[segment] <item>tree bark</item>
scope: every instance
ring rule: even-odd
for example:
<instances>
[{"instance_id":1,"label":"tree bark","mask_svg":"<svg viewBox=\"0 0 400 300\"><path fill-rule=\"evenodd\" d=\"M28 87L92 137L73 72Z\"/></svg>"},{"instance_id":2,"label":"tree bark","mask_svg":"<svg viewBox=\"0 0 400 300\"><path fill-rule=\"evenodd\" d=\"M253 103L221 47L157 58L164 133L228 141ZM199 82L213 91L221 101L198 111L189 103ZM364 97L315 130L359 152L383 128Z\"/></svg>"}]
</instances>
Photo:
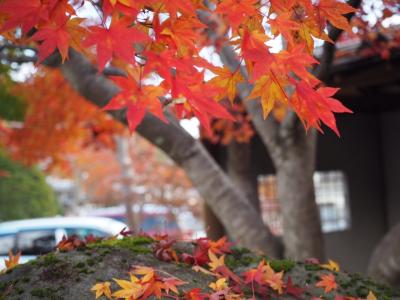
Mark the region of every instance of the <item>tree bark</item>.
<instances>
[{"instance_id":1,"label":"tree bark","mask_svg":"<svg viewBox=\"0 0 400 300\"><path fill-rule=\"evenodd\" d=\"M227 162L226 167L228 175L236 186L242 191L258 213L261 213L259 197L258 198L257 179L251 167L251 160L252 156L251 149L251 143L239 143L233 140L227 147Z\"/></svg>"},{"instance_id":2,"label":"tree bark","mask_svg":"<svg viewBox=\"0 0 400 300\"><path fill-rule=\"evenodd\" d=\"M168 154L176 163L184 169L203 198L222 222L227 230L228 234L240 244L254 250L266 252L272 256L279 256L279 250L278 243L255 210L244 196L234 185L214 161L200 142L191 137L172 117L168 125L150 114L147 114L137 129L138 133ZM118 92L118 88L103 76L98 74L96 70L89 61L79 54L72 50L67 61L60 66L65 77L79 93L97 106L102 107ZM124 111L111 111L111 115L118 120L126 124Z\"/></svg>"},{"instance_id":3,"label":"tree bark","mask_svg":"<svg viewBox=\"0 0 400 300\"><path fill-rule=\"evenodd\" d=\"M279 123L271 117L267 120L263 120L259 104L254 101L247 104L248 109L253 115L253 123L268 150L277 171L277 194L282 214L283 240L286 257L302 260L312 257L323 260L325 256L325 250L319 212L315 199L313 177L315 169L316 145L317 135L314 129L307 133L299 120L293 113L289 113L283 122Z\"/></svg>"},{"instance_id":4,"label":"tree bark","mask_svg":"<svg viewBox=\"0 0 400 300\"><path fill-rule=\"evenodd\" d=\"M315 199L313 176L315 169L316 143L316 131L310 131L307 135L304 131L304 128L299 128L302 132L296 131L291 144L282 145L282 156L277 165L277 194L281 207L283 227L283 239L285 247L285 256L300 260L307 258L314 257L323 260L325 257L325 252L319 212Z\"/></svg>"},{"instance_id":5,"label":"tree bark","mask_svg":"<svg viewBox=\"0 0 400 300\"><path fill-rule=\"evenodd\" d=\"M115 137L116 145L116 157L121 169L121 176L122 182L121 189L121 193L123 197L125 207L127 222L130 229L138 233L140 225L138 221L138 214L135 214L133 207L134 200L133 202L134 195L131 189L134 175L133 170L132 161L129 152L129 142L126 137L118 136Z\"/></svg>"},{"instance_id":6,"label":"tree bark","mask_svg":"<svg viewBox=\"0 0 400 300\"><path fill-rule=\"evenodd\" d=\"M371 257L369 265L367 271L368 275L374 278L378 281L389 284L396 287L400 287L400 222L390 230L376 247Z\"/></svg>"},{"instance_id":7,"label":"tree bark","mask_svg":"<svg viewBox=\"0 0 400 300\"><path fill-rule=\"evenodd\" d=\"M207 237L211 239L212 240L217 240L221 238L226 235L226 232L224 227L217 216L214 213L210 206L206 203L204 203L204 208L203 212L204 216L204 221L206 228L205 228L207 235Z\"/></svg>"},{"instance_id":8,"label":"tree bark","mask_svg":"<svg viewBox=\"0 0 400 300\"><path fill-rule=\"evenodd\" d=\"M289 112L283 121L279 123L271 116L264 121L261 105L258 100L245 101L251 89L251 85L247 83L240 86L239 90L240 96L248 112L251 116L254 127L266 146L277 171L278 197L282 210L283 224L283 239L285 256L301 260L312 257L320 259L325 259L325 250L318 208L315 201L314 186L312 177L315 170L316 142L316 133L312 130L307 134L299 119L293 112ZM236 68L235 54L230 47L224 47L221 53L224 63L231 69Z\"/></svg>"}]
</instances>

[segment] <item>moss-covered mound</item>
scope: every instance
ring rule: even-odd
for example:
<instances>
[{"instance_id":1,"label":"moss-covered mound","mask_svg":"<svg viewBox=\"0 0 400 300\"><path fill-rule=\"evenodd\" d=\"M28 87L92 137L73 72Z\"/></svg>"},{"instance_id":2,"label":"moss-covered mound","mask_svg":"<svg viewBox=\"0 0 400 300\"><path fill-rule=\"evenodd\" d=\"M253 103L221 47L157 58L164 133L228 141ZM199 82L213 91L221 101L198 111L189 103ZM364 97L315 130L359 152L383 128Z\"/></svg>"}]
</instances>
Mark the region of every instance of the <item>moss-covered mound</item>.
<instances>
[{"instance_id":1,"label":"moss-covered mound","mask_svg":"<svg viewBox=\"0 0 400 300\"><path fill-rule=\"evenodd\" d=\"M129 280L128 272L134 266L144 266L151 267L163 276L171 276L187 283L179 287L180 295L183 300L186 293L194 288L199 288L206 293L212 293L209 284L217 280L216 276L194 271L192 264L161 261L159 255L153 254L157 248L157 242L145 237L128 237L120 240L109 240L88 244L71 251L65 252L59 251L42 256L35 260L18 266L0 275L0 299L69 299L73 300L96 299L91 288L98 282L110 281L113 292L121 288L113 280L113 278L125 279ZM294 287L301 289L300 296L296 298L293 294L285 292L281 295L272 289L266 289L270 298L255 295L257 299L310 299L317 297L334 300L336 295L348 296L365 299L371 291L379 299L400 299L400 293L389 287L377 284L359 275L332 271L311 263L299 263L288 260L268 260L268 258L258 256L246 250L233 248L231 254L227 254L225 258L225 265L236 274L240 275L247 270L257 267L262 258L276 272L283 271L284 290L287 290L287 279L290 277ZM321 276L333 274L338 287L327 294L322 287L317 288L315 284L321 280ZM183 253L192 254L196 246L190 243L176 243L172 247L181 258ZM239 299L248 299L252 297L252 291L248 288L243 288ZM159 252L169 252L172 248L158 248ZM101 299L106 299L103 295Z\"/></svg>"}]
</instances>

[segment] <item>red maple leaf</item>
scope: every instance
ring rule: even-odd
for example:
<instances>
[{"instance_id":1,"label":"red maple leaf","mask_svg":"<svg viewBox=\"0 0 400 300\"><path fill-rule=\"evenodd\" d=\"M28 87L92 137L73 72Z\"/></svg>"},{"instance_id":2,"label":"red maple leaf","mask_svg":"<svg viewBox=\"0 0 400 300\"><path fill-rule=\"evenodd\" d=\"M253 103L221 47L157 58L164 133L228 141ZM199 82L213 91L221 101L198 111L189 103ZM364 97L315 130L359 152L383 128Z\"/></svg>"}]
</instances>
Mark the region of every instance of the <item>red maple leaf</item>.
<instances>
[{"instance_id":1,"label":"red maple leaf","mask_svg":"<svg viewBox=\"0 0 400 300\"><path fill-rule=\"evenodd\" d=\"M150 39L145 33L133 27L129 27L131 22L128 18L120 18L114 17L109 28L105 28L97 26L93 26L89 27L90 33L83 43L84 46L88 47L96 44L97 56L97 61L99 69L100 73L106 64L112 57L119 58L130 63L134 63L134 53L135 55L134 43L146 42Z\"/></svg>"},{"instance_id":2,"label":"red maple leaf","mask_svg":"<svg viewBox=\"0 0 400 300\"><path fill-rule=\"evenodd\" d=\"M131 78L112 76L114 77L110 77L122 90L110 100L110 102L102 109L109 110L118 110L123 108L127 108L126 116L129 128L133 132L145 116L146 111L148 111L155 115L162 120L166 122L166 120L163 114L161 102L158 97L164 95L165 91L162 87L149 85L143 86L137 83L135 79Z\"/></svg>"},{"instance_id":3,"label":"red maple leaf","mask_svg":"<svg viewBox=\"0 0 400 300\"><path fill-rule=\"evenodd\" d=\"M190 290L185 294L185 299L188 300L203 300L208 298L208 295L204 293L202 293L200 288L194 288Z\"/></svg>"},{"instance_id":4,"label":"red maple leaf","mask_svg":"<svg viewBox=\"0 0 400 300\"><path fill-rule=\"evenodd\" d=\"M5 31L21 26L23 33L26 33L41 21L49 21L51 19L55 21L64 16L65 16L66 12L71 13L75 10L68 4L68 0L52 0L48 1L34 0L5 0L0 5L0 13L6 15L7 17L6 21L0 31Z\"/></svg>"},{"instance_id":5,"label":"red maple leaf","mask_svg":"<svg viewBox=\"0 0 400 300\"><path fill-rule=\"evenodd\" d=\"M67 18L66 16L61 24L57 24L52 22L48 23L42 27L32 36L32 40L42 42L38 47L39 54L38 63L42 62L43 60L51 54L57 49L58 49L62 58L62 63L68 57L68 53L69 43L70 36L67 30Z\"/></svg>"},{"instance_id":6,"label":"red maple leaf","mask_svg":"<svg viewBox=\"0 0 400 300\"><path fill-rule=\"evenodd\" d=\"M298 298L304 293L305 289L298 287L297 287L293 285L291 277L289 275L286 285L286 293L290 295L294 296Z\"/></svg>"}]
</instances>

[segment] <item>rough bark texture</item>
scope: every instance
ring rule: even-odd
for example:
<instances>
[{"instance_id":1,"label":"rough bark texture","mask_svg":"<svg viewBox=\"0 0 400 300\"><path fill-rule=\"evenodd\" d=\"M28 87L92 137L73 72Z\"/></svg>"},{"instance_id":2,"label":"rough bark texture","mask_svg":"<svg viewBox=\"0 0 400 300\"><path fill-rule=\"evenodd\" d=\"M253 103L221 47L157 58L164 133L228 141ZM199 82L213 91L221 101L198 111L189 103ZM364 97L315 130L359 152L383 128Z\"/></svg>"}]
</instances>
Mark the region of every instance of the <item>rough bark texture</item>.
<instances>
[{"instance_id":1,"label":"rough bark texture","mask_svg":"<svg viewBox=\"0 0 400 300\"><path fill-rule=\"evenodd\" d=\"M257 117L253 117L253 122L263 141L267 147L277 171L277 184L278 198L280 203L283 220L283 240L286 257L302 260L311 257L315 257L321 259L325 259L325 250L318 207L315 200L313 178L313 174L315 170L316 142L317 137L316 132L312 130L307 133L301 123L293 114L289 114L283 122L279 124L271 118L266 121L262 119L261 112L255 113ZM253 111L258 110L254 103L248 105L248 109Z\"/></svg>"},{"instance_id":2,"label":"rough bark texture","mask_svg":"<svg viewBox=\"0 0 400 300\"><path fill-rule=\"evenodd\" d=\"M282 158L277 168L277 193L281 206L284 233L283 238L285 249L285 256L297 259L303 259L309 257L316 257L320 259L324 259L325 252L319 212L315 199L313 176L315 169L315 157L316 133L312 130L305 138L304 128L300 128L304 131L294 136L292 140L293 144L283 148Z\"/></svg>"},{"instance_id":3,"label":"rough bark texture","mask_svg":"<svg viewBox=\"0 0 400 300\"><path fill-rule=\"evenodd\" d=\"M271 116L266 120L264 120L259 99L250 101L244 101L247 111L251 115L253 124L257 132L266 146L277 171L278 197L282 208L283 224L283 239L285 255L290 258L301 259L312 257L324 259L325 251L318 208L316 204L312 176L315 170L316 140L316 134L312 130L307 134L299 119L293 112L289 112L284 120L280 124ZM229 47L225 47L221 54L224 62L231 69L237 65L234 61L235 54ZM243 84L239 90L241 99L246 99L252 87L248 84Z\"/></svg>"},{"instance_id":4,"label":"rough bark texture","mask_svg":"<svg viewBox=\"0 0 400 300\"><path fill-rule=\"evenodd\" d=\"M226 232L224 227L217 216L214 213L207 203L204 203L204 207L203 211L204 217L205 228L207 235L207 237L213 240L217 240L224 236L226 236Z\"/></svg>"},{"instance_id":5,"label":"rough bark texture","mask_svg":"<svg viewBox=\"0 0 400 300\"><path fill-rule=\"evenodd\" d=\"M386 283L390 284L394 286L400 287L400 224L395 225L385 236L375 249L372 255L367 271L368 275L374 278L380 282Z\"/></svg>"},{"instance_id":6,"label":"rough bark texture","mask_svg":"<svg viewBox=\"0 0 400 300\"><path fill-rule=\"evenodd\" d=\"M257 212L261 213L259 197L258 198L257 179L251 167L251 162L252 156L250 143L239 143L233 140L227 147L227 162L226 166L228 175L236 186L236 187L240 189L250 201L253 206L257 211Z\"/></svg>"},{"instance_id":7,"label":"rough bark texture","mask_svg":"<svg viewBox=\"0 0 400 300\"><path fill-rule=\"evenodd\" d=\"M240 244L252 249L267 252L274 257L279 254L277 242L254 209L245 197L234 185L218 166L200 142L194 139L178 125L174 119L170 117L170 123L166 124L150 114L146 114L145 118L137 129L138 133L165 152L180 166L184 169L203 198L222 222L232 238ZM117 87L103 76L98 74L96 69L83 57L74 51L70 51L70 59L60 66L65 77L80 94L98 106L103 107L118 91ZM124 111L114 111L110 113L118 120L126 124Z\"/></svg>"}]
</instances>

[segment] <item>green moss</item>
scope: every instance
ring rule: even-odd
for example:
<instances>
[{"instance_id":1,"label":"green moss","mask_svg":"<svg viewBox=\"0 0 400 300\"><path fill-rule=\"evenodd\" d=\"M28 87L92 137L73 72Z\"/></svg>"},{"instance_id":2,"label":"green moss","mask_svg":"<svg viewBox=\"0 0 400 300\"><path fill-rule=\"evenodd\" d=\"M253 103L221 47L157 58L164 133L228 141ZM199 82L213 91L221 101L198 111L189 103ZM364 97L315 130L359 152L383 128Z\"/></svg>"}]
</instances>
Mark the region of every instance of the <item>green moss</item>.
<instances>
[{"instance_id":1,"label":"green moss","mask_svg":"<svg viewBox=\"0 0 400 300\"><path fill-rule=\"evenodd\" d=\"M85 266L86 266L84 262L78 262L77 265L76 263L74 267L77 268L82 269L80 268L85 268Z\"/></svg>"},{"instance_id":2,"label":"green moss","mask_svg":"<svg viewBox=\"0 0 400 300\"><path fill-rule=\"evenodd\" d=\"M87 265L91 267L95 265L96 264L96 260L91 258L86 261Z\"/></svg>"},{"instance_id":3,"label":"green moss","mask_svg":"<svg viewBox=\"0 0 400 300\"><path fill-rule=\"evenodd\" d=\"M52 300L61 299L58 295L57 297L57 290L50 287L46 287L48 288L38 288L34 289L31 291L31 295L39 298L44 299Z\"/></svg>"},{"instance_id":4,"label":"green moss","mask_svg":"<svg viewBox=\"0 0 400 300\"><path fill-rule=\"evenodd\" d=\"M305 264L304 267L307 271L316 271L323 270L323 269L320 265L314 264Z\"/></svg>"},{"instance_id":5,"label":"green moss","mask_svg":"<svg viewBox=\"0 0 400 300\"><path fill-rule=\"evenodd\" d=\"M234 269L242 267L246 267L251 265L254 264L258 264L258 263L261 259L262 258L252 254L248 249L244 248L234 247L233 246L231 254L227 255L225 260L225 264L230 268L234 270Z\"/></svg>"},{"instance_id":6,"label":"green moss","mask_svg":"<svg viewBox=\"0 0 400 300\"><path fill-rule=\"evenodd\" d=\"M28 277L24 277L23 279L22 277L22 282L27 283L31 282L30 281L30 278Z\"/></svg>"},{"instance_id":7,"label":"green moss","mask_svg":"<svg viewBox=\"0 0 400 300\"><path fill-rule=\"evenodd\" d=\"M289 270L293 269L296 264L294 261L288 259L285 259L281 260L273 260L269 261L269 263L272 269L276 272L284 271L285 273L291 271Z\"/></svg>"},{"instance_id":8,"label":"green moss","mask_svg":"<svg viewBox=\"0 0 400 300\"><path fill-rule=\"evenodd\" d=\"M97 243L89 244L87 248L121 248L130 250L136 253L153 253L149 245L154 242L153 239L146 237L126 237L122 239L116 239L104 240Z\"/></svg>"},{"instance_id":9,"label":"green moss","mask_svg":"<svg viewBox=\"0 0 400 300\"><path fill-rule=\"evenodd\" d=\"M53 252L48 254L47 254L43 256L42 257L40 262L38 263L42 266L51 266L56 264L60 262L61 262L61 260L57 258L55 253Z\"/></svg>"}]
</instances>

